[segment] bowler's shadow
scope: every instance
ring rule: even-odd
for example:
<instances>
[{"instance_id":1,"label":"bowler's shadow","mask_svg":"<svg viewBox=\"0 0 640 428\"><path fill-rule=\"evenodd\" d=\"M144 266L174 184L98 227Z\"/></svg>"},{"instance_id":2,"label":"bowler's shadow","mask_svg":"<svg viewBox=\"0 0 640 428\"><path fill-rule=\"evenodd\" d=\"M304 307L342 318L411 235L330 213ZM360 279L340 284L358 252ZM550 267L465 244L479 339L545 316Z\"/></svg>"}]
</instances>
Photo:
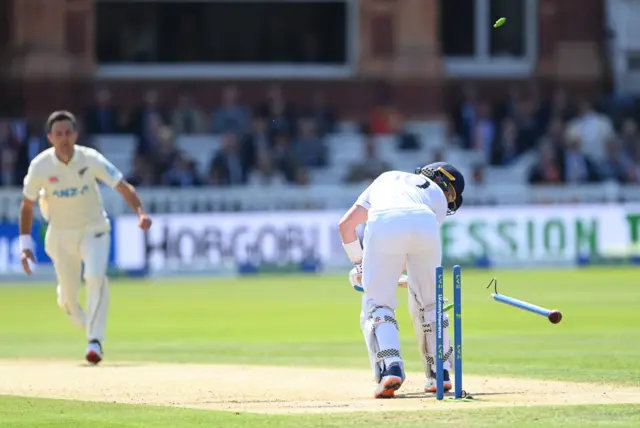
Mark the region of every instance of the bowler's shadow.
<instances>
[{"instance_id":1,"label":"bowler's shadow","mask_svg":"<svg viewBox=\"0 0 640 428\"><path fill-rule=\"evenodd\" d=\"M113 363L103 364L101 363L97 365L91 364L86 362L84 363L80 363L77 365L78 367L89 368L100 368L104 369L115 368L124 368L139 367L143 365L144 364L128 363Z\"/></svg>"}]
</instances>

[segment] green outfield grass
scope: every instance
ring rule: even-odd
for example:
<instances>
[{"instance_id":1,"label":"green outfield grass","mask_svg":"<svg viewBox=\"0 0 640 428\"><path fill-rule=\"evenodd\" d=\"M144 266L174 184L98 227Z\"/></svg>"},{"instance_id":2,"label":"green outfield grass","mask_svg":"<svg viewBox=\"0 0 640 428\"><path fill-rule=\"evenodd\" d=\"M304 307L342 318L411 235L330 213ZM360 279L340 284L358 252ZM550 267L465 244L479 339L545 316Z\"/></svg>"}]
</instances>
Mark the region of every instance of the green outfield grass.
<instances>
[{"instance_id":1,"label":"green outfield grass","mask_svg":"<svg viewBox=\"0 0 640 428\"><path fill-rule=\"evenodd\" d=\"M359 323L360 294L351 289L345 275L340 277L305 276L244 278L232 280L164 280L112 281L112 300L105 348L109 361L126 360L214 363L303 365L369 368ZM640 387L640 313L638 309L637 269L609 268L567 271L463 271L464 373L578 381L603 382ZM0 427L85 426L81 421L92 421L91 426L205 426L244 426L252 421L261 426L369 426L374 415L276 416L243 415L161 408L106 405L3 397L0 401ZM73 327L55 304L55 284L41 286L19 285L0 286L0 358L40 358L81 359L85 344L83 332ZM556 408L458 409L454 415L435 412L429 417L411 413L387 416L390 425L423 426L426 421L443 424L452 418L462 426L602 426L640 426L638 406L593 406ZM498 276L501 293L563 311L562 323L553 326L544 318L493 301L485 287L493 275ZM413 329L406 308L406 291L402 290L398 316L407 369L421 371ZM445 297L451 297L451 270L445 274ZM162 420L173 414L180 418L180 424L163 425ZM64 414L59 425L46 422L58 410ZM96 414L119 419L103 425L96 421Z\"/></svg>"},{"instance_id":2,"label":"green outfield grass","mask_svg":"<svg viewBox=\"0 0 640 428\"><path fill-rule=\"evenodd\" d=\"M87 403L75 401L6 397L0 397L0 420L5 428L82 428L89 426L96 428L162 428L231 427L238 428L271 427L307 428L324 427L405 427L409 428L440 427L501 427L542 428L557 427L568 428L605 427L636 427L640 425L640 406L577 406L509 408L422 412L333 414L321 415L263 415L227 412L216 412L160 407Z\"/></svg>"},{"instance_id":3,"label":"green outfield grass","mask_svg":"<svg viewBox=\"0 0 640 428\"><path fill-rule=\"evenodd\" d=\"M179 362L281 364L366 367L367 359L359 324L360 293L354 292L343 277L296 277L247 278L232 280L171 280L117 281L112 284L112 297L106 349L111 360L149 360ZM629 375L637 372L640 359L640 314L638 307L637 271L627 269L607 270L520 272L498 272L501 293L562 311L564 316L561 324L553 325L541 317L493 301L485 287L493 274L485 271L463 272L463 326L465 372L584 381L603 381L638 385L640 380ZM55 304L55 286L0 286L0 357L31 357L78 358L84 350L83 333L72 326ZM401 290L398 314L403 346L410 370L420 370L412 325L406 309L406 291ZM446 297L450 297L451 275L446 275Z\"/></svg>"}]
</instances>

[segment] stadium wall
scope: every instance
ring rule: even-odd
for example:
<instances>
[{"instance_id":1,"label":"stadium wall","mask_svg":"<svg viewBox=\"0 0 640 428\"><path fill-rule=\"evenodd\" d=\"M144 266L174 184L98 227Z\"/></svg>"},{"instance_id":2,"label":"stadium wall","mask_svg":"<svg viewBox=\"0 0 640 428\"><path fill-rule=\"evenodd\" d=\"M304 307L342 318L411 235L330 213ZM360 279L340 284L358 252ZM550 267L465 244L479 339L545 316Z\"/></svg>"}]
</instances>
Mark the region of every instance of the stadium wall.
<instances>
[{"instance_id":1,"label":"stadium wall","mask_svg":"<svg viewBox=\"0 0 640 428\"><path fill-rule=\"evenodd\" d=\"M343 212L339 210L322 211L280 211L233 213L165 214L155 215L153 228L146 235L138 229L136 217L125 215L113 218L111 269L113 274L162 276L167 275L221 275L254 274L269 272L324 272L345 271L350 265L341 248L337 225ZM444 263L479 267L512 268L545 266L572 267L596 263L625 262L637 263L640 259L640 205L570 205L487 207L470 207L447 219L442 230ZM17 239L18 227L15 222L0 223L0 277L12 277L21 272ZM52 275L51 262L42 249L46 225L37 222L34 229L40 271Z\"/></svg>"}]
</instances>

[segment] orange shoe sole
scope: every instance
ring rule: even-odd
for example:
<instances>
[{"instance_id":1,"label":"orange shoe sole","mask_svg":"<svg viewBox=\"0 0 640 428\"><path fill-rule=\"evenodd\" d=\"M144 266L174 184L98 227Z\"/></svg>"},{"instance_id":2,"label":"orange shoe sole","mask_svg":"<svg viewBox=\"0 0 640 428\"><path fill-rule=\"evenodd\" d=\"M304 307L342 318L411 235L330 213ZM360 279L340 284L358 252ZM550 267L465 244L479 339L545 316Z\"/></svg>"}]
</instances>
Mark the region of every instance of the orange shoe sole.
<instances>
[{"instance_id":1,"label":"orange shoe sole","mask_svg":"<svg viewBox=\"0 0 640 428\"><path fill-rule=\"evenodd\" d=\"M395 395L395 391L399 389L403 382L402 378L394 376L389 376L383 379L376 389L374 394L374 398L393 398Z\"/></svg>"},{"instance_id":2,"label":"orange shoe sole","mask_svg":"<svg viewBox=\"0 0 640 428\"><path fill-rule=\"evenodd\" d=\"M445 392L449 392L452 388L452 384L450 383L444 383L444 390ZM434 393L436 393L436 387L434 386L428 389L425 389L425 392Z\"/></svg>"}]
</instances>

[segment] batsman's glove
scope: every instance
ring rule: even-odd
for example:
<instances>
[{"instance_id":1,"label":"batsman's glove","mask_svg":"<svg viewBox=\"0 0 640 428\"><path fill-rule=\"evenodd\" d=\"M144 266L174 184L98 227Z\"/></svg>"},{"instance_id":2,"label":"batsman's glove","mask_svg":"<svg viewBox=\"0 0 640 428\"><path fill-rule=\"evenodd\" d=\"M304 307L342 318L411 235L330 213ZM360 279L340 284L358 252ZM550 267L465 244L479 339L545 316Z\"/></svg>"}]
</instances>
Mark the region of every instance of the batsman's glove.
<instances>
[{"instance_id":1,"label":"batsman's glove","mask_svg":"<svg viewBox=\"0 0 640 428\"><path fill-rule=\"evenodd\" d=\"M362 268L361 264L357 264L349 273L349 280L352 286L356 291L361 292L365 292L361 284L362 276ZM406 274L402 274L398 281L398 287L403 288L408 288L408 277Z\"/></svg>"}]
</instances>

